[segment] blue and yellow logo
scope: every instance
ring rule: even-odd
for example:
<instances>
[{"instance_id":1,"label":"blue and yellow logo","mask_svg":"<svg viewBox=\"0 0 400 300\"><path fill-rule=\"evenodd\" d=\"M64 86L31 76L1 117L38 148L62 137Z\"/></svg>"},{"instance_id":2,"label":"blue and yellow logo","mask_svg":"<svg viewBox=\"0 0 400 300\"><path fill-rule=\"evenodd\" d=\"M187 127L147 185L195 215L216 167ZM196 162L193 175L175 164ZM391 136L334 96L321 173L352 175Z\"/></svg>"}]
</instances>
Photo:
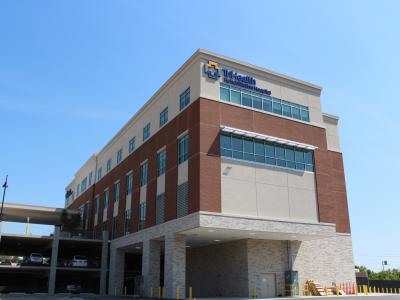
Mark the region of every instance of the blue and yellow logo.
<instances>
[{"instance_id":1,"label":"blue and yellow logo","mask_svg":"<svg viewBox=\"0 0 400 300\"><path fill-rule=\"evenodd\" d=\"M221 76L221 69L220 65L216 62L210 61L208 61L208 63L204 65L204 71L208 76L209 78L216 79Z\"/></svg>"}]
</instances>

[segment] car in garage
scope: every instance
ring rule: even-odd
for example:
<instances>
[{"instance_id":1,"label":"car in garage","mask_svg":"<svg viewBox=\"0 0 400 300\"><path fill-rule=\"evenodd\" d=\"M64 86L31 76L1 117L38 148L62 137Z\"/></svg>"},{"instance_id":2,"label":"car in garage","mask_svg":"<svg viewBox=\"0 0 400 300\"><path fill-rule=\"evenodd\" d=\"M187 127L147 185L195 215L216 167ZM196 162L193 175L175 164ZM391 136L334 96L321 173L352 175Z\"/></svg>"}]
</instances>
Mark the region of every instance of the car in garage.
<instances>
[{"instance_id":1,"label":"car in garage","mask_svg":"<svg viewBox=\"0 0 400 300\"><path fill-rule=\"evenodd\" d=\"M39 253L31 253L26 259L26 264L29 265L37 265L35 266L43 265L43 255Z\"/></svg>"},{"instance_id":2,"label":"car in garage","mask_svg":"<svg viewBox=\"0 0 400 300\"><path fill-rule=\"evenodd\" d=\"M81 267L85 268L88 267L88 261L86 256L82 255L75 255L71 261L70 264L71 267Z\"/></svg>"},{"instance_id":3,"label":"car in garage","mask_svg":"<svg viewBox=\"0 0 400 300\"><path fill-rule=\"evenodd\" d=\"M66 292L68 293L77 294L81 292L81 285L77 284L68 284L66 287Z\"/></svg>"}]
</instances>

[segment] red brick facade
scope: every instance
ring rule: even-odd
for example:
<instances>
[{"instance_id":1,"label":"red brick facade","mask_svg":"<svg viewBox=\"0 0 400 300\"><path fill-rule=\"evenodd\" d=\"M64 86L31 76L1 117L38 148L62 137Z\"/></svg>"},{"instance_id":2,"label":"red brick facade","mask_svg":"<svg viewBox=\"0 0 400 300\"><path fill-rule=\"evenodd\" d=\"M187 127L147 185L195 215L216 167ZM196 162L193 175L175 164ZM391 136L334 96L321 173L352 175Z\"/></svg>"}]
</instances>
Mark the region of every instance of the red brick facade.
<instances>
[{"instance_id":1,"label":"red brick facade","mask_svg":"<svg viewBox=\"0 0 400 300\"><path fill-rule=\"evenodd\" d=\"M93 226L94 196L100 194L100 207L99 212L103 211L103 192L106 188L110 188L110 193L108 213L108 229L111 230L112 223L114 196L114 182L120 179L121 187L117 236L122 236L124 228L126 181L126 175L129 171L133 170L133 187L131 233L137 231L139 216L138 212L140 192L139 181L139 169L140 163L147 159L149 163L149 179L147 187L147 210L146 227L153 226L155 222L156 182L156 161L157 151L166 144L167 152L165 214L166 221L176 218L177 178L177 138L184 130L189 130L189 213L201 211L221 212L221 163L219 153L219 138L220 126L224 125L314 145L318 147L315 151L315 165L317 194L320 222L335 223L338 232L349 233L350 229L342 155L327 149L325 129L275 116L215 101L204 99L197 99L176 117L170 121L132 154L127 157L93 186L81 195L71 204L70 208L78 208L90 200L89 219L89 231ZM101 213L99 213L98 224L95 229L99 233L103 222Z\"/></svg>"}]
</instances>

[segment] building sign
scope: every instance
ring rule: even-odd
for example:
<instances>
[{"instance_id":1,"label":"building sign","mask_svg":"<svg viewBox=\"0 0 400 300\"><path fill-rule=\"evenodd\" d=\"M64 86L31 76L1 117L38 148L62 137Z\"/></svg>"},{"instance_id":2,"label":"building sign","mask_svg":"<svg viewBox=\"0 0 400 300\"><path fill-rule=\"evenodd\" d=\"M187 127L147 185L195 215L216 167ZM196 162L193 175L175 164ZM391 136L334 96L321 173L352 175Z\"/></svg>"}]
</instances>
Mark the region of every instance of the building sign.
<instances>
[{"instance_id":1,"label":"building sign","mask_svg":"<svg viewBox=\"0 0 400 300\"><path fill-rule=\"evenodd\" d=\"M256 86L256 80L252 77L247 75L243 75L231 70L225 68L221 68L219 63L211 61L208 61L208 63L204 65L204 71L208 76L209 78L214 79L218 79L221 75L221 69L222 69L223 78L223 82L227 84L238 86L242 88L248 89L262 94L270 95L272 91L260 88Z\"/></svg>"},{"instance_id":2,"label":"building sign","mask_svg":"<svg viewBox=\"0 0 400 300\"><path fill-rule=\"evenodd\" d=\"M253 77L246 75L242 75L236 72L224 68L222 70L224 77L224 83L225 83L238 86L243 88L252 90L259 93L268 95L272 94L270 90L260 88L256 86L256 81Z\"/></svg>"},{"instance_id":3,"label":"building sign","mask_svg":"<svg viewBox=\"0 0 400 300\"><path fill-rule=\"evenodd\" d=\"M215 62L211 61L208 61L208 63L204 65L204 70L208 77L212 79L216 79L220 77L221 75L221 68L219 64Z\"/></svg>"}]
</instances>

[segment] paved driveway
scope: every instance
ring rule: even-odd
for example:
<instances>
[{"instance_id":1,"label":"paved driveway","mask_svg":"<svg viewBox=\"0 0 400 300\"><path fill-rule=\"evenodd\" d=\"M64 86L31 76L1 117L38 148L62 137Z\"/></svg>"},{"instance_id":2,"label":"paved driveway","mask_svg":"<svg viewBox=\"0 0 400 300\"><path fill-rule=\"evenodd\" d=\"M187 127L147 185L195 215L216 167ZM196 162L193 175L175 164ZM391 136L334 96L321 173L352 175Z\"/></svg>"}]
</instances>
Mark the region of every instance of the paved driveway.
<instances>
[{"instance_id":1,"label":"paved driveway","mask_svg":"<svg viewBox=\"0 0 400 300\"><path fill-rule=\"evenodd\" d=\"M80 295L63 295L49 296L46 294L35 294L31 295L21 294L9 294L1 295L0 293L0 300L12 299L13 300L78 300L84 300L88 299L97 300L119 300L136 299L141 300L138 298L133 298L132 296L120 297L107 296L87 295L84 294ZM285 298L276 297L271 299L281 300L306 299L311 298L317 300L341 300L339 299L345 300L400 300L400 295L375 295L363 296L351 296L335 297L337 296L329 297L324 296L318 297L307 297ZM196 300L252 300L254 299L238 298L196 298ZM262 300L261 298L256 300Z\"/></svg>"}]
</instances>

